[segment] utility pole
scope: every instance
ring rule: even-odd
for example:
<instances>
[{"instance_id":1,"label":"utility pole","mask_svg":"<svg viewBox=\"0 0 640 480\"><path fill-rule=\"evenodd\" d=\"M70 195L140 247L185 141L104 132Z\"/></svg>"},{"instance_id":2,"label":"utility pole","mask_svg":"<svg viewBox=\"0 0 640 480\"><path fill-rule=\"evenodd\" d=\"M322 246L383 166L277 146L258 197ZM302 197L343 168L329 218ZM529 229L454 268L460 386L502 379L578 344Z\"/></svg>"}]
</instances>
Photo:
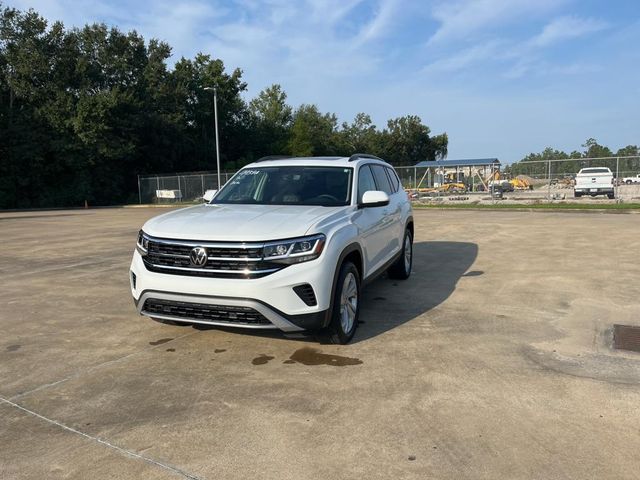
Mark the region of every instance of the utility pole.
<instances>
[{"instance_id":1,"label":"utility pole","mask_svg":"<svg viewBox=\"0 0 640 480\"><path fill-rule=\"evenodd\" d=\"M221 170L220 163L219 146L218 125L217 102L217 87L216 86L212 87L205 87L204 90L207 91L214 91L214 113L215 135L216 152L217 174L217 189L219 190L221 187Z\"/></svg>"}]
</instances>

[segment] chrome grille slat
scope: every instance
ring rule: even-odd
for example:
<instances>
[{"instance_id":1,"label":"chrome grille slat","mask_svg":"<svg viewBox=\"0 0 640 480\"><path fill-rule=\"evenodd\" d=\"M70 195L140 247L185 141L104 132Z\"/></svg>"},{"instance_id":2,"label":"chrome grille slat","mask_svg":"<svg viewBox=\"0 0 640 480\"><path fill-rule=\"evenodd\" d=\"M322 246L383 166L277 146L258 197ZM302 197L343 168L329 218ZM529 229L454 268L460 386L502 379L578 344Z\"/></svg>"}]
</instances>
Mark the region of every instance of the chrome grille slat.
<instances>
[{"instance_id":1,"label":"chrome grille slat","mask_svg":"<svg viewBox=\"0 0 640 480\"><path fill-rule=\"evenodd\" d=\"M264 260L263 255L264 244L249 243L245 244L235 243L202 242L161 239L153 237L148 237L148 244L147 253L143 258L146 268L151 271L176 275L207 277L236 278L258 278L275 272L285 267L285 265ZM191 264L190 253L194 247L204 247L207 251L207 262L201 267Z\"/></svg>"}]
</instances>

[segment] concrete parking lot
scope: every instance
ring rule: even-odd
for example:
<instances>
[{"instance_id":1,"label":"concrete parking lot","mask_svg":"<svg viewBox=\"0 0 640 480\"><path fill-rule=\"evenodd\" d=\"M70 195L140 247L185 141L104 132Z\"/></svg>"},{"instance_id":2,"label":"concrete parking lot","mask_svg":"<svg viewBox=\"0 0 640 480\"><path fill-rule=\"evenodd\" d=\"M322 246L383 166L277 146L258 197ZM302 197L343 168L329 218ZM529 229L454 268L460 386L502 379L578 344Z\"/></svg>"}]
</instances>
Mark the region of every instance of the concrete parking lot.
<instances>
[{"instance_id":1,"label":"concrete parking lot","mask_svg":"<svg viewBox=\"0 0 640 480\"><path fill-rule=\"evenodd\" d=\"M406 283L380 278L366 290L359 329L352 345L327 346L310 339L242 331L170 326L137 315L128 290L128 265L139 226L161 209L133 209L0 213L2 287L0 295L0 479L68 478L327 479L453 478L458 479L637 479L640 463L640 354L612 350L612 324L640 325L640 215L429 210L416 211L414 275Z\"/></svg>"}]
</instances>

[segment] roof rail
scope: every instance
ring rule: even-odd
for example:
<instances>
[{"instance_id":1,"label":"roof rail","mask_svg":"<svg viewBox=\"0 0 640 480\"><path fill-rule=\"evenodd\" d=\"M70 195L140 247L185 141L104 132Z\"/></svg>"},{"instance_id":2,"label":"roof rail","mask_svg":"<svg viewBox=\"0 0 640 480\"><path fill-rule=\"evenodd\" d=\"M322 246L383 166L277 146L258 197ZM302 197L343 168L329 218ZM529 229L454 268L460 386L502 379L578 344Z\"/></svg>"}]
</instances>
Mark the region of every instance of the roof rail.
<instances>
[{"instance_id":1,"label":"roof rail","mask_svg":"<svg viewBox=\"0 0 640 480\"><path fill-rule=\"evenodd\" d=\"M373 159L382 161L386 163L386 161L381 158L374 155L363 153L357 153L352 155L351 155L349 159L349 162L354 161L360 159Z\"/></svg>"},{"instance_id":2,"label":"roof rail","mask_svg":"<svg viewBox=\"0 0 640 480\"><path fill-rule=\"evenodd\" d=\"M254 163L272 160L295 158L290 155L268 155L270 156L265 156L258 159L253 162Z\"/></svg>"}]
</instances>

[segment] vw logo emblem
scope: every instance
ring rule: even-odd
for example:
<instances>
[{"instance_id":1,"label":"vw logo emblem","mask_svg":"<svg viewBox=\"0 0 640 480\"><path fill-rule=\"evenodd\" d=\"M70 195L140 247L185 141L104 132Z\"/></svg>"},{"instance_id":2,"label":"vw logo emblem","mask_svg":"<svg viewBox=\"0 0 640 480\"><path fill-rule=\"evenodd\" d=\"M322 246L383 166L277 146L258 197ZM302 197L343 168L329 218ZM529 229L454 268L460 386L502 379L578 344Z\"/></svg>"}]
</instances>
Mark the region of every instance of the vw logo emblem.
<instances>
[{"instance_id":1,"label":"vw logo emblem","mask_svg":"<svg viewBox=\"0 0 640 480\"><path fill-rule=\"evenodd\" d=\"M190 258L190 262L193 266L198 267L202 267L206 265L208 257L207 256L207 252L205 248L201 247L196 247L191 250L189 258Z\"/></svg>"}]
</instances>

